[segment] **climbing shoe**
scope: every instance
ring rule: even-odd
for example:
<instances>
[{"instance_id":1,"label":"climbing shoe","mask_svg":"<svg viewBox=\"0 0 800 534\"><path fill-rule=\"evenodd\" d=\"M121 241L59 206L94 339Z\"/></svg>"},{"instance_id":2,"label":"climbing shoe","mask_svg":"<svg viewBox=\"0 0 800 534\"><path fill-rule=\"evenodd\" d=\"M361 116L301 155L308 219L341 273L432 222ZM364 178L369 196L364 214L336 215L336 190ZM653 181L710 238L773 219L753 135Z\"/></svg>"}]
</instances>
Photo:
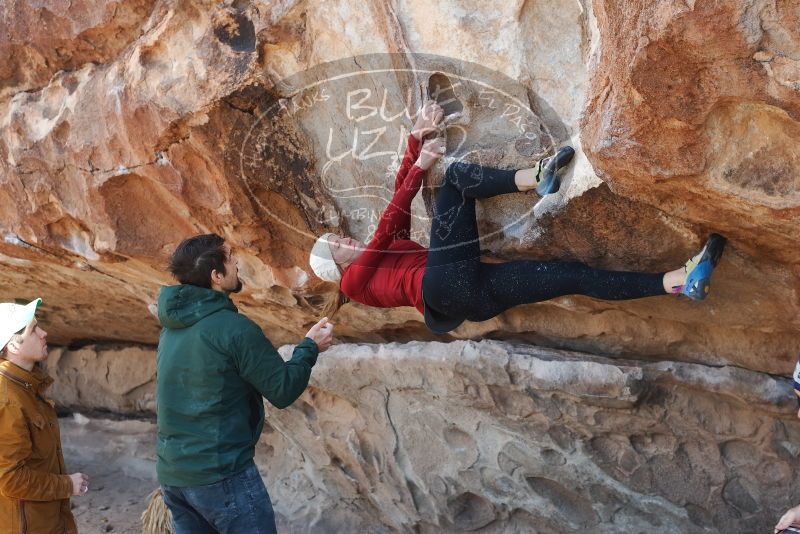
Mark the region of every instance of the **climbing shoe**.
<instances>
[{"instance_id":1,"label":"climbing shoe","mask_svg":"<svg viewBox=\"0 0 800 534\"><path fill-rule=\"evenodd\" d=\"M558 191L560 186L560 179L557 172L569 164L575 153L573 148L569 146L564 146L557 151L555 155L540 161L537 176L537 182L536 191L541 196L554 193Z\"/></svg>"},{"instance_id":2,"label":"climbing shoe","mask_svg":"<svg viewBox=\"0 0 800 534\"><path fill-rule=\"evenodd\" d=\"M709 237L700 253L688 261L685 265L686 276L681 293L694 300L704 300L709 293L711 276L721 257L727 240L721 235L714 233Z\"/></svg>"}]
</instances>

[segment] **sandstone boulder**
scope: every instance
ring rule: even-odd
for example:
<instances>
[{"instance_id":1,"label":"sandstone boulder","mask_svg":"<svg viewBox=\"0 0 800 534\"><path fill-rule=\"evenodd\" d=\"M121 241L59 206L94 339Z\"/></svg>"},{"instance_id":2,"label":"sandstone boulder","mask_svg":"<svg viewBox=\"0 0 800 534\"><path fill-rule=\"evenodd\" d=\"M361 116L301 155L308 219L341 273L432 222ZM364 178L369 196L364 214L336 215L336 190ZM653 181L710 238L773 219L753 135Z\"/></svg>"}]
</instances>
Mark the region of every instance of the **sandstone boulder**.
<instances>
[{"instance_id":1,"label":"sandstone boulder","mask_svg":"<svg viewBox=\"0 0 800 534\"><path fill-rule=\"evenodd\" d=\"M466 324L447 338L430 335L414 310L375 310L348 303L337 317L341 339L373 341L503 336L598 353L725 363L787 374L799 348L796 185L792 182L797 101L791 61L797 44L792 7L745 8L725 1L693 7L679 3L587 5L540 2L475 3L468 12L454 3L370 2L357 9L346 1L261 4L178 3L165 0L90 10L87 4L41 3L40 8L8 7L0 45L20 52L0 75L0 180L2 295L4 299L42 297L53 343L111 341L156 343L158 328L152 312L168 254L183 237L200 232L220 232L237 248L247 289L238 302L278 343L295 342L316 317L331 288L312 277L306 255L314 236L329 229L367 240L391 190L392 171L421 95L448 96L448 110L461 112L447 130L450 157L509 167L529 166L557 145L570 142L580 150L559 194L540 201L528 194L483 202L480 217L486 253L495 257L576 260L611 269L665 270L681 265L710 231L721 231L732 239L709 301L699 305L669 296L616 304L571 297L521 308L483 324ZM439 166L414 208L415 236L425 243L432 194L443 169ZM706 29L720 23L712 47L705 44Z\"/></svg>"},{"instance_id":2,"label":"sandstone boulder","mask_svg":"<svg viewBox=\"0 0 800 534\"><path fill-rule=\"evenodd\" d=\"M309 389L286 411L267 406L267 422L255 456L283 527L287 532L563 532L578 529L599 529L605 532L762 532L771 527L784 510L800 500L795 478L800 462L800 428L789 380L729 366L715 367L671 361L612 360L584 354L493 341L336 346L323 354L314 370ZM91 465L90 458L109 457L126 475L154 481L154 427L93 420L87 425L67 425L65 447L68 464ZM99 400L85 391L104 389L113 401L114 383L127 374L145 379L148 360L144 352L125 351L129 363L122 366L107 358L115 352L88 348L60 356L57 369L62 383L56 391L59 403L86 410ZM128 393L115 409L130 412L148 405L148 383ZM67 363L81 361L82 378L76 380ZM107 378L91 376L91 369L101 369L108 361ZM292 347L281 349L287 358Z\"/></svg>"}]
</instances>

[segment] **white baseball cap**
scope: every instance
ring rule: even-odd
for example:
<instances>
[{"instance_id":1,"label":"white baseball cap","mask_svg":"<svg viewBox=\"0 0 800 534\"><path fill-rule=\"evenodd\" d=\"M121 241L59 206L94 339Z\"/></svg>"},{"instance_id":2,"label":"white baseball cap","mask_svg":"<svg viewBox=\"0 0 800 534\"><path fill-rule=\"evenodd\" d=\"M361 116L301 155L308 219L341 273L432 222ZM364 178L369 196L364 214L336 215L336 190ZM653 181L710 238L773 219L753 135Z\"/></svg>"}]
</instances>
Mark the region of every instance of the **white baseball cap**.
<instances>
[{"instance_id":1,"label":"white baseball cap","mask_svg":"<svg viewBox=\"0 0 800 534\"><path fill-rule=\"evenodd\" d=\"M309 263L312 270L320 279L331 282L337 282L341 280L342 274L337 264L333 259L330 247L330 239L336 235L332 233L326 233L319 237L312 248L309 260Z\"/></svg>"},{"instance_id":2,"label":"white baseball cap","mask_svg":"<svg viewBox=\"0 0 800 534\"><path fill-rule=\"evenodd\" d=\"M12 336L25 328L33 321L37 308L42 302L42 298L38 298L27 304L0 303L0 350L11 340Z\"/></svg>"}]
</instances>

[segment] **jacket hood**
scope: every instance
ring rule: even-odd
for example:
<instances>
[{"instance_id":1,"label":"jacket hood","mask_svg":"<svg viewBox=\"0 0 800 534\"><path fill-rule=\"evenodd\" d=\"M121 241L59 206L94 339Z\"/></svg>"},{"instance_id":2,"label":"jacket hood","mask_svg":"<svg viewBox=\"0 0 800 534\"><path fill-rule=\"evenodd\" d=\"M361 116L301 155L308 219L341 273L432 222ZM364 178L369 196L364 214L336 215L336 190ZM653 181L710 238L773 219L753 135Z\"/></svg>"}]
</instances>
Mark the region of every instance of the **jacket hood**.
<instances>
[{"instance_id":1,"label":"jacket hood","mask_svg":"<svg viewBox=\"0 0 800 534\"><path fill-rule=\"evenodd\" d=\"M162 286L159 292L158 301L158 318L161 325L166 328L177 329L190 327L202 319L221 310L227 309L236 312L237 308L226 294L222 292L193 285L184 284L171 286Z\"/></svg>"}]
</instances>

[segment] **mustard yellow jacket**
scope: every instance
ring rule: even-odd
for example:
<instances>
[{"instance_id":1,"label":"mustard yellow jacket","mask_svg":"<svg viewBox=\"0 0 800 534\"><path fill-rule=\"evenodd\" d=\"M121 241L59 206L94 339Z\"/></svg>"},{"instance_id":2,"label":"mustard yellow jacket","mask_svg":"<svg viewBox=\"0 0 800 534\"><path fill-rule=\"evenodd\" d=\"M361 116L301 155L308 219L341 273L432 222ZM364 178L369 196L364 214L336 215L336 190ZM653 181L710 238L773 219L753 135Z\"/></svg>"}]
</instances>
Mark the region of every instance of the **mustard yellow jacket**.
<instances>
[{"instance_id":1,"label":"mustard yellow jacket","mask_svg":"<svg viewBox=\"0 0 800 534\"><path fill-rule=\"evenodd\" d=\"M38 366L29 372L0 357L0 523L3 533L16 534L73 534L77 532L69 501L72 491L72 483L66 472L63 458L57 417L52 402L44 398L44 391L53 381Z\"/></svg>"}]
</instances>

